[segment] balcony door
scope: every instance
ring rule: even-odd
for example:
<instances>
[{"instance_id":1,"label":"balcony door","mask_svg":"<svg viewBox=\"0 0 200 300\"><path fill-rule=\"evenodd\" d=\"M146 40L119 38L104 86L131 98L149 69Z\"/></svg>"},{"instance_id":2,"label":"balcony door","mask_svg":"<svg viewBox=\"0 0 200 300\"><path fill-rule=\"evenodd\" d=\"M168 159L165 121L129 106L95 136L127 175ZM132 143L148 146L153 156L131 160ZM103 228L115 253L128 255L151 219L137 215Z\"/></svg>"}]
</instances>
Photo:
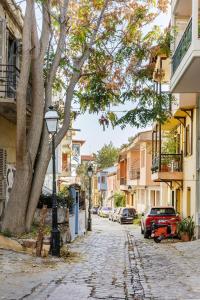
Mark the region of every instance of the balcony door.
<instances>
[{"instance_id":1,"label":"balcony door","mask_svg":"<svg viewBox=\"0 0 200 300\"><path fill-rule=\"evenodd\" d=\"M7 75L7 83L8 81L7 88L7 97L9 98L13 98L16 92L16 88L17 72L16 65L17 67L17 41L10 33L8 36L7 62L7 71L6 69Z\"/></svg>"},{"instance_id":2,"label":"balcony door","mask_svg":"<svg viewBox=\"0 0 200 300\"><path fill-rule=\"evenodd\" d=\"M191 189L189 186L187 189L187 217L190 216L191 218Z\"/></svg>"},{"instance_id":3,"label":"balcony door","mask_svg":"<svg viewBox=\"0 0 200 300\"><path fill-rule=\"evenodd\" d=\"M181 202L180 191L178 188L176 191L176 212L181 213Z\"/></svg>"}]
</instances>

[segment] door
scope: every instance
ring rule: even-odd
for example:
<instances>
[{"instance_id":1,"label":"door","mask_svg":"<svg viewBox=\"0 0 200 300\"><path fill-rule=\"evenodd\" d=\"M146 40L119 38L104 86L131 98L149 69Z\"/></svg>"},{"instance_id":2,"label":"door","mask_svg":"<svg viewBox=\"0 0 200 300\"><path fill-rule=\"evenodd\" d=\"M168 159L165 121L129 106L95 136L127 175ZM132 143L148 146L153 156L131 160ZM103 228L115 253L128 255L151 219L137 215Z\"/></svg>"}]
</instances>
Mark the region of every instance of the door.
<instances>
[{"instance_id":1,"label":"door","mask_svg":"<svg viewBox=\"0 0 200 300\"><path fill-rule=\"evenodd\" d=\"M178 188L176 191L176 212L181 213L181 202L180 195L180 191Z\"/></svg>"},{"instance_id":2,"label":"door","mask_svg":"<svg viewBox=\"0 0 200 300\"><path fill-rule=\"evenodd\" d=\"M187 189L187 217L190 216L191 218L191 189L189 186Z\"/></svg>"}]
</instances>

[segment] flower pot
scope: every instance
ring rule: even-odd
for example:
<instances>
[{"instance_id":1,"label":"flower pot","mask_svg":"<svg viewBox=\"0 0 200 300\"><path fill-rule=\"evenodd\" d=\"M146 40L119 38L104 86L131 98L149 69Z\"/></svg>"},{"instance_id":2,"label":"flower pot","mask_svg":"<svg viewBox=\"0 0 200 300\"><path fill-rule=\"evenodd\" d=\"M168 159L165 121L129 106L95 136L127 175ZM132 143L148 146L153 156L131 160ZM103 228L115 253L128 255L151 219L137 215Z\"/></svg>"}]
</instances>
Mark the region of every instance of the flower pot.
<instances>
[{"instance_id":1,"label":"flower pot","mask_svg":"<svg viewBox=\"0 0 200 300\"><path fill-rule=\"evenodd\" d=\"M188 233L186 232L182 233L181 234L181 240L184 242L186 242L190 241L190 238Z\"/></svg>"}]
</instances>

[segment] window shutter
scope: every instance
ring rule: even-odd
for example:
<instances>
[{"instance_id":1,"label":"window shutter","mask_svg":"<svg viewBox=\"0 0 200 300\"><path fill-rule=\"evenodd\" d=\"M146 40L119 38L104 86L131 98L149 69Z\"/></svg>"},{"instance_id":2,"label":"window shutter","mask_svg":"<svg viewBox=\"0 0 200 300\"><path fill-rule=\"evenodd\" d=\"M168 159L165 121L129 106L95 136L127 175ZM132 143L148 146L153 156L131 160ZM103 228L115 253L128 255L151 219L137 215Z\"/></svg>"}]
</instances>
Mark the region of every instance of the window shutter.
<instances>
[{"instance_id":1,"label":"window shutter","mask_svg":"<svg viewBox=\"0 0 200 300\"><path fill-rule=\"evenodd\" d=\"M6 200L6 176L7 160L7 154L6 150L2 149L0 149L0 201L5 200Z\"/></svg>"},{"instance_id":2,"label":"window shutter","mask_svg":"<svg viewBox=\"0 0 200 300\"><path fill-rule=\"evenodd\" d=\"M4 64L7 62L5 61L6 55L6 22L5 20L0 18L0 64Z\"/></svg>"}]
</instances>

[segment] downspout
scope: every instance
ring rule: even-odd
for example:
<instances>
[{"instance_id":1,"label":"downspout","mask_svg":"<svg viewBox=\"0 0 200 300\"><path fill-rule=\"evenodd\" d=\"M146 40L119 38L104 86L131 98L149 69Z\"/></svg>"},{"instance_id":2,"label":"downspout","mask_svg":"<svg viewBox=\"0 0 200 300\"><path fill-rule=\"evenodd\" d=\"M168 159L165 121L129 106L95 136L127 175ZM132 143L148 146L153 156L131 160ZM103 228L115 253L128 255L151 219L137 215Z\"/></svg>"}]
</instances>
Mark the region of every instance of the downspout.
<instances>
[{"instance_id":1,"label":"downspout","mask_svg":"<svg viewBox=\"0 0 200 300\"><path fill-rule=\"evenodd\" d=\"M196 142L196 182L197 183L196 186L196 230L197 228L196 236L199 240L200 236L200 221L199 223L200 217L200 213L199 208L200 210L200 203L199 205L200 199L199 200L200 192L199 194L200 188L200 178L199 174L200 170L200 116L199 112L200 102L200 96L198 95L196 111L196 139L194 139Z\"/></svg>"}]
</instances>

